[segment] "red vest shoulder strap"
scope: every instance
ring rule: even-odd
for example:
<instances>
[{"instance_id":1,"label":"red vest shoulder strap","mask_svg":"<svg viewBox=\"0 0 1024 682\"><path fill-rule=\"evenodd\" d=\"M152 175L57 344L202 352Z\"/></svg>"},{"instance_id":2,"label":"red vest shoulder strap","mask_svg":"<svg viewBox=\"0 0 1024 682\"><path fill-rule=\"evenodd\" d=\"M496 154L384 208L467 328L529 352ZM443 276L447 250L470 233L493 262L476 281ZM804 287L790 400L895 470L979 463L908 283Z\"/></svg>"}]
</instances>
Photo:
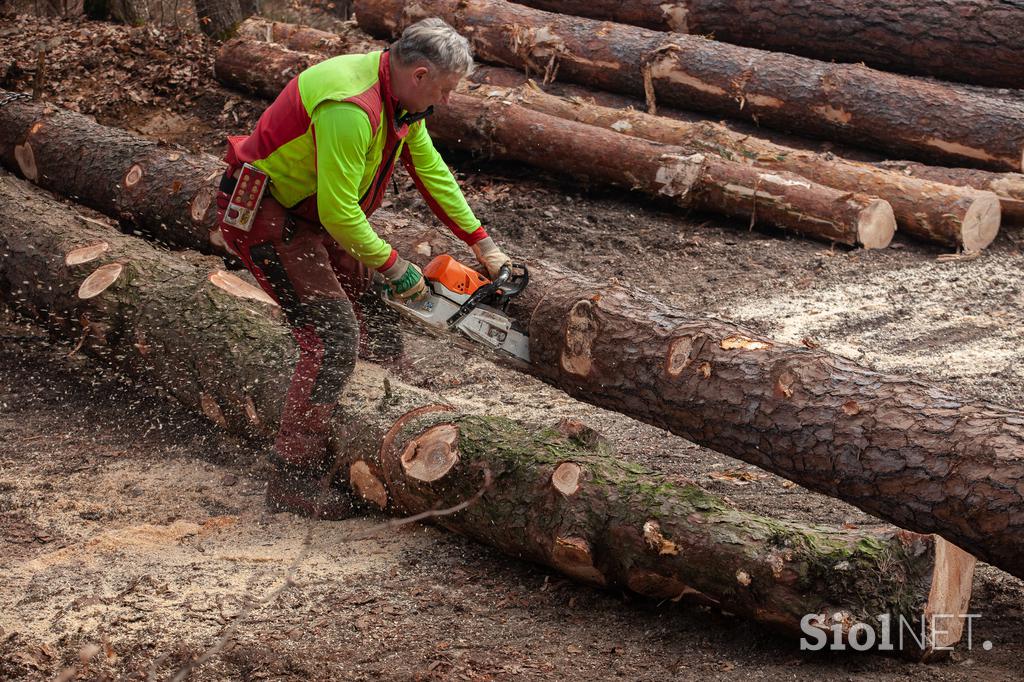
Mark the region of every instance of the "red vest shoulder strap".
<instances>
[{"instance_id":1,"label":"red vest shoulder strap","mask_svg":"<svg viewBox=\"0 0 1024 682\"><path fill-rule=\"evenodd\" d=\"M380 124L383 105L379 79L375 84L363 92L347 98L342 101L354 103L365 111L369 118L371 126L372 134L376 135Z\"/></svg>"}]
</instances>

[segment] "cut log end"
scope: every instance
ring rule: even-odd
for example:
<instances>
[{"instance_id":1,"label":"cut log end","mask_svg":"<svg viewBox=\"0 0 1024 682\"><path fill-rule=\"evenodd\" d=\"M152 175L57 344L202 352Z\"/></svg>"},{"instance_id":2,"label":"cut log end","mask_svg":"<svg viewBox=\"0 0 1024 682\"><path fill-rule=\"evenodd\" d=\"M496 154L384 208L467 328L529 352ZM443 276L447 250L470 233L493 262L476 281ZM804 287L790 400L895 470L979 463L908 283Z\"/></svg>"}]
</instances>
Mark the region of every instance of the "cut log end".
<instances>
[{"instance_id":1,"label":"cut log end","mask_svg":"<svg viewBox=\"0 0 1024 682\"><path fill-rule=\"evenodd\" d=\"M83 281L79 288L78 295L79 299L88 299L96 296L103 292L117 280L123 269L123 265L119 263L111 263L98 268Z\"/></svg>"},{"instance_id":2,"label":"cut log end","mask_svg":"<svg viewBox=\"0 0 1024 682\"><path fill-rule=\"evenodd\" d=\"M23 145L15 145L14 150L14 155L17 163L24 177L34 182L38 180L38 170L31 145L27 142Z\"/></svg>"},{"instance_id":3,"label":"cut log end","mask_svg":"<svg viewBox=\"0 0 1024 682\"><path fill-rule=\"evenodd\" d=\"M894 212L889 202L879 199L870 202L860 213L858 221L858 242L866 249L886 248L890 243L896 230L896 220Z\"/></svg>"},{"instance_id":4,"label":"cut log end","mask_svg":"<svg viewBox=\"0 0 1024 682\"><path fill-rule=\"evenodd\" d=\"M102 241L97 243L76 248L67 253L65 259L66 266L73 266L83 264L94 260L109 250L109 243Z\"/></svg>"},{"instance_id":5,"label":"cut log end","mask_svg":"<svg viewBox=\"0 0 1024 682\"><path fill-rule=\"evenodd\" d=\"M574 495L579 490L579 481L582 470L577 464L570 462L562 462L554 471L551 478L551 482L553 486L558 492L567 497Z\"/></svg>"},{"instance_id":6,"label":"cut log end","mask_svg":"<svg viewBox=\"0 0 1024 682\"><path fill-rule=\"evenodd\" d=\"M219 270L210 274L208 278L213 285L236 297L254 300L273 306L278 306L277 302L264 291L232 274Z\"/></svg>"},{"instance_id":7,"label":"cut log end","mask_svg":"<svg viewBox=\"0 0 1024 682\"><path fill-rule=\"evenodd\" d=\"M927 620L930 624L934 617L935 625L932 634L932 648L939 651L926 652L926 658L943 653L942 647L950 647L957 643L961 638L965 620L958 615L966 613L971 595L976 558L938 536L933 536L934 544L934 566L926 613Z\"/></svg>"},{"instance_id":8,"label":"cut log end","mask_svg":"<svg viewBox=\"0 0 1024 682\"><path fill-rule=\"evenodd\" d=\"M460 430L453 424L442 424L429 429L407 445L400 458L403 471L408 478L423 482L432 482L443 478L460 459L457 445Z\"/></svg>"},{"instance_id":9,"label":"cut log end","mask_svg":"<svg viewBox=\"0 0 1024 682\"><path fill-rule=\"evenodd\" d=\"M998 196L993 193L984 192L975 198L966 212L962 222L961 237L963 248L967 251L977 251L985 248L990 245L997 235L1001 221L1001 208Z\"/></svg>"},{"instance_id":10,"label":"cut log end","mask_svg":"<svg viewBox=\"0 0 1024 682\"><path fill-rule=\"evenodd\" d=\"M361 459L350 465L349 480L351 486L362 499L375 505L382 510L386 508L388 501L388 496L385 486L379 477L374 474L367 463Z\"/></svg>"}]
</instances>

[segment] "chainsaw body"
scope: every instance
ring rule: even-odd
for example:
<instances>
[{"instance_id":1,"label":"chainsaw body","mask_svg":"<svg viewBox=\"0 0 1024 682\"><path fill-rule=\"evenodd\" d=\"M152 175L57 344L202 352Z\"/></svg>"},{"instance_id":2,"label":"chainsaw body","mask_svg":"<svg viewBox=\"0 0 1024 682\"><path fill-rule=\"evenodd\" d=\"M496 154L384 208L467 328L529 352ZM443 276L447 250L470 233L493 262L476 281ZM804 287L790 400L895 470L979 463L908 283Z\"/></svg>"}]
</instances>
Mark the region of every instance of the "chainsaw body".
<instances>
[{"instance_id":1,"label":"chainsaw body","mask_svg":"<svg viewBox=\"0 0 1024 682\"><path fill-rule=\"evenodd\" d=\"M524 289L528 281L528 272L525 266L514 266L519 272L513 273L512 268L505 266L493 282L448 255L442 255L433 259L423 271L429 293L425 299L417 302L407 303L393 299L385 291L384 300L405 316L437 331L454 331L475 342L529 363L528 335L518 328L505 311L509 301Z\"/></svg>"}]
</instances>

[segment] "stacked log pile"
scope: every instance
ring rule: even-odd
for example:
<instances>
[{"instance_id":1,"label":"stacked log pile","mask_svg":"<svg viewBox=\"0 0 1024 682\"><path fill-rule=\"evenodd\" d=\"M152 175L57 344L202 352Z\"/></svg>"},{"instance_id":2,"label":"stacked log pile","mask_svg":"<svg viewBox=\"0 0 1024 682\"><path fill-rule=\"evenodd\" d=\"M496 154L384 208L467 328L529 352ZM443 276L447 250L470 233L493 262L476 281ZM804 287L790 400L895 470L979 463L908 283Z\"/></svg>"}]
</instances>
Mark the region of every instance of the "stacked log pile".
<instances>
[{"instance_id":1,"label":"stacked log pile","mask_svg":"<svg viewBox=\"0 0 1024 682\"><path fill-rule=\"evenodd\" d=\"M844 142L916 160L1018 172L1024 168L1024 106L860 66L829 63L721 43L698 36L664 33L648 29L545 12L497 0L440 0L428 3L408 3L397 0L363 0L355 4L359 25L374 35L395 37L405 26L427 16L440 16L469 37L480 59L534 72L546 82L555 77L615 92L646 97L652 111L656 102L735 118L754 119L762 125Z\"/></svg>"},{"instance_id":2,"label":"stacked log pile","mask_svg":"<svg viewBox=\"0 0 1024 682\"><path fill-rule=\"evenodd\" d=\"M474 84L511 87L525 84L525 77L505 68L480 66L459 91L467 96L501 96L506 109L512 103L543 113L644 138L769 169L794 173L818 185L878 196L892 205L900 231L926 240L977 251L994 239L1000 222L1000 211L993 210L991 191L999 198L1003 218L1015 222L1024 221L1024 175L969 169L939 168L903 162L879 164L889 172L878 172L868 164L848 161L831 153L824 154L807 151L807 142L795 141L801 148L770 142L686 112L663 111L671 117L670 121L628 110L639 102L604 92L555 83L541 90L535 86L510 96L493 87L477 88ZM275 73L292 74L318 57L297 52L310 49L325 55L342 54L367 45L313 29L251 19L242 28L246 40L226 45L218 55L217 71L226 83L271 97L288 79ZM432 134L446 145L507 153L507 148L481 139L485 130L466 135L468 116L464 101L450 112L440 111L430 122ZM241 66L260 58L285 68L262 70L262 77ZM271 37L293 51L251 43ZM519 155L530 164L539 161L528 154ZM545 91L564 95L562 100L545 95ZM454 120L454 135L446 128Z\"/></svg>"},{"instance_id":3,"label":"stacked log pile","mask_svg":"<svg viewBox=\"0 0 1024 682\"><path fill-rule=\"evenodd\" d=\"M764 0L754 3L731 0L561 0L515 0L515 2L542 10L695 35L712 35L719 41L809 57L825 61L862 62L879 69L938 77L942 79L1013 88L1024 88L1024 5L1000 0L973 0L969 2L920 2L913 0Z\"/></svg>"},{"instance_id":4,"label":"stacked log pile","mask_svg":"<svg viewBox=\"0 0 1024 682\"><path fill-rule=\"evenodd\" d=\"M529 261L533 283L509 311L529 326L532 364L515 366L580 399L659 426L726 455L750 462L811 488L844 500L911 531L935 533L1011 573L1024 576L1024 521L1020 512L1024 505L1024 413L958 397L936 386L874 372L820 350L780 344L719 320L686 317L637 290L596 281L546 263ZM49 159L52 165L35 166L38 178L47 178L59 192L62 177L86 176L91 172L60 134L85 135L95 123L79 115L15 101L1 109L0 160L19 168L13 148L31 146L35 160ZM382 214L374 223L402 253L420 259L452 249L452 242ZM218 163L193 157L163 162L174 153L142 169L151 190L137 201L160 203L177 190L178 169L200 164L204 177L217 176ZM212 223L194 219L188 200L163 205L176 206L178 214L165 217L192 227L183 245L209 248ZM110 178L92 176L98 192L118 193L118 183L138 161L110 148L110 158L127 165L119 170L106 163ZM112 203L95 195L96 204Z\"/></svg>"},{"instance_id":5,"label":"stacked log pile","mask_svg":"<svg viewBox=\"0 0 1024 682\"><path fill-rule=\"evenodd\" d=\"M847 636L856 622L879 627L878 615L928 624L929 643L916 654L926 658L959 641L963 622L930 626L932 614L967 612L974 559L939 537L890 529L844 530L788 523L741 511L692 484L675 482L622 460L596 433L574 422L538 429L511 420L427 407L401 415L364 415L358 437L341 438L339 462L357 496L402 516L473 502L460 513L442 518L442 525L515 556L546 564L572 578L600 587L619 587L654 598L694 598L797 636L802 617L814 613L813 625L830 634L835 625ZM33 187L0 172L0 291L7 302L36 318L69 344L78 336L75 320L90 319L89 350L105 364L161 387L223 427L273 427L293 359L288 336L258 289L213 270L209 258L171 253L77 213ZM336 430L342 437L353 428L350 420Z\"/></svg>"},{"instance_id":6,"label":"stacked log pile","mask_svg":"<svg viewBox=\"0 0 1024 682\"><path fill-rule=\"evenodd\" d=\"M896 226L891 206L884 200L864 194L836 190L783 171L762 172L757 168L696 149L624 136L613 130L580 124L524 108L512 101L455 93L432 121L431 128L440 141L451 146L484 151L494 157L525 162L561 174L642 192L654 198L668 200L684 208L699 208L785 228L825 240L874 248L884 247L890 242ZM316 55L300 53L262 42L237 39L221 47L215 69L222 82L269 98L281 90L294 73L317 59ZM998 225L998 200L992 195L986 197L994 212L981 212L990 223L983 246L990 241ZM252 68L252 64L273 64L273 68Z\"/></svg>"}]
</instances>

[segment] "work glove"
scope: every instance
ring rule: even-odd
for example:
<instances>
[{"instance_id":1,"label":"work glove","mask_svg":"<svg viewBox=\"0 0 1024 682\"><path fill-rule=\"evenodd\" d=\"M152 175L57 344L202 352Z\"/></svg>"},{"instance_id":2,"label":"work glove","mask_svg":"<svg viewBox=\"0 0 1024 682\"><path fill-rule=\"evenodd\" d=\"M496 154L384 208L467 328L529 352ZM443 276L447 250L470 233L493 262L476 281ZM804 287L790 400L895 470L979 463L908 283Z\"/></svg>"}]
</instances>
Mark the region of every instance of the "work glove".
<instances>
[{"instance_id":1,"label":"work glove","mask_svg":"<svg viewBox=\"0 0 1024 682\"><path fill-rule=\"evenodd\" d=\"M472 249L479 262L486 270L491 279L495 279L503 265L511 265L511 260L507 255L503 253L490 236L488 236L472 245Z\"/></svg>"},{"instance_id":2,"label":"work glove","mask_svg":"<svg viewBox=\"0 0 1024 682\"><path fill-rule=\"evenodd\" d=\"M393 297L409 303L419 302L426 298L429 294L422 272L419 267L403 258L399 255L393 265L382 272L389 284Z\"/></svg>"}]
</instances>

